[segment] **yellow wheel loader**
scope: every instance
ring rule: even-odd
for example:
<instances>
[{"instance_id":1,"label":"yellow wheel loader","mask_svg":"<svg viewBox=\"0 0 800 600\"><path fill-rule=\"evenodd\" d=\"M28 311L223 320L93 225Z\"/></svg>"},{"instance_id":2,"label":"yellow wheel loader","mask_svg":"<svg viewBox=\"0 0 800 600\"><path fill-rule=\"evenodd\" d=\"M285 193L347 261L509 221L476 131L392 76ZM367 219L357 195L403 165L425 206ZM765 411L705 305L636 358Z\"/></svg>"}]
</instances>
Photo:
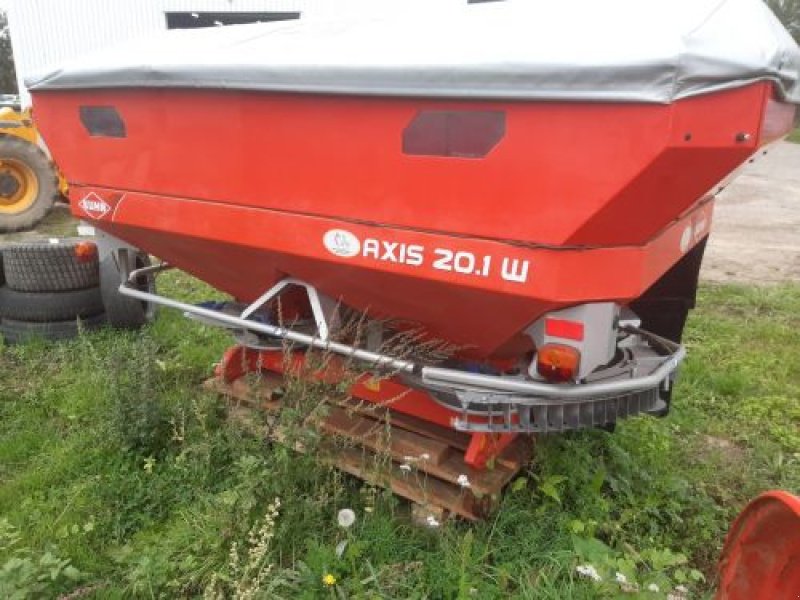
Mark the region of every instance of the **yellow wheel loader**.
<instances>
[{"instance_id":1,"label":"yellow wheel loader","mask_svg":"<svg viewBox=\"0 0 800 600\"><path fill-rule=\"evenodd\" d=\"M21 111L11 106L0 107L0 234L33 228L49 211L57 197L66 195L66 183L59 171L39 144L40 136L31 117L30 110Z\"/></svg>"}]
</instances>

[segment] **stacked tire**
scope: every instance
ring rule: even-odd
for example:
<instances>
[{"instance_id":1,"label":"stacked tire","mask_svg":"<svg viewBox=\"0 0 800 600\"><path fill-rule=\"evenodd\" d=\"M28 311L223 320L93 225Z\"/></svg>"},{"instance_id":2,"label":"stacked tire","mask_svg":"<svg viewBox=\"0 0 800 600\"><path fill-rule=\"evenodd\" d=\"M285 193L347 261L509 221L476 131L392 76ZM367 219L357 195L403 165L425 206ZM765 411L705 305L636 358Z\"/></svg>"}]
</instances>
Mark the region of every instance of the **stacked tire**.
<instances>
[{"instance_id":1,"label":"stacked tire","mask_svg":"<svg viewBox=\"0 0 800 600\"><path fill-rule=\"evenodd\" d=\"M20 343L30 339L60 340L76 337L80 332L101 326L106 320L100 285L99 266L96 245L80 240L51 240L43 242L23 243L6 246L1 250L0 289L0 334L8 344Z\"/></svg>"}]
</instances>

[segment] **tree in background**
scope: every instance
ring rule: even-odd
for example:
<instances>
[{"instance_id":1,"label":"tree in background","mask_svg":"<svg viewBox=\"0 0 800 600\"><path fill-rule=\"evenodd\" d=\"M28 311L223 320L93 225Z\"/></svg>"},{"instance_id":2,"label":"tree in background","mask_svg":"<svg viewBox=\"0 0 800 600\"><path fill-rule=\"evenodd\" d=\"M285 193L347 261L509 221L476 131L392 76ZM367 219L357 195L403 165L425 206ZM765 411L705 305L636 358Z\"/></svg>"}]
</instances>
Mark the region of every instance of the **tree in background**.
<instances>
[{"instance_id":1,"label":"tree in background","mask_svg":"<svg viewBox=\"0 0 800 600\"><path fill-rule=\"evenodd\" d=\"M14 94L18 93L17 83L7 17L5 11L0 10L0 93L10 94Z\"/></svg>"},{"instance_id":2,"label":"tree in background","mask_svg":"<svg viewBox=\"0 0 800 600\"><path fill-rule=\"evenodd\" d=\"M768 5L798 43L800 45L800 0L766 0Z\"/></svg>"}]
</instances>

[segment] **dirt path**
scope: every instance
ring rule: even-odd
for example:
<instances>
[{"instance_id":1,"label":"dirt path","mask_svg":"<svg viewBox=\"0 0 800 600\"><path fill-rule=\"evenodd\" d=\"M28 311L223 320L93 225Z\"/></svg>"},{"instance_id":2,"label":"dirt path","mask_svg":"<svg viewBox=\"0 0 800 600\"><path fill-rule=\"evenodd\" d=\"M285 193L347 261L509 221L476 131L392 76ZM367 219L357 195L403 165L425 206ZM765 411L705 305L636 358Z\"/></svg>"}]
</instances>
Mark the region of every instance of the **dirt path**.
<instances>
[{"instance_id":1,"label":"dirt path","mask_svg":"<svg viewBox=\"0 0 800 600\"><path fill-rule=\"evenodd\" d=\"M754 163L747 165L737 179L720 194L716 206L712 231L700 277L706 281L766 284L787 281L800 282L800 144L782 142L770 148L767 154L759 157Z\"/></svg>"}]
</instances>

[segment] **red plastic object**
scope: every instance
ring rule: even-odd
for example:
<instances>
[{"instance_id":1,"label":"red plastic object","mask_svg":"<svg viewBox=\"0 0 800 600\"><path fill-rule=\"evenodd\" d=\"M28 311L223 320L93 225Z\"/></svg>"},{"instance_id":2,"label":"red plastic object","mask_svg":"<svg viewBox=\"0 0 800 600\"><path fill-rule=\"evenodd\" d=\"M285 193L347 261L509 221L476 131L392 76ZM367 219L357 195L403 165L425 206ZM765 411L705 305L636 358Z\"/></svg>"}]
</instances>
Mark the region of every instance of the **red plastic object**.
<instances>
[{"instance_id":1,"label":"red plastic object","mask_svg":"<svg viewBox=\"0 0 800 600\"><path fill-rule=\"evenodd\" d=\"M539 374L549 381L558 383L567 382L576 378L580 365L581 356L579 351L575 348L567 345L548 343L537 350L537 370Z\"/></svg>"},{"instance_id":2,"label":"red plastic object","mask_svg":"<svg viewBox=\"0 0 800 600\"><path fill-rule=\"evenodd\" d=\"M497 458L508 445L515 440L518 434L514 433L472 433L469 445L465 452L464 462L474 468L479 470L487 467L493 460Z\"/></svg>"},{"instance_id":3,"label":"red plastic object","mask_svg":"<svg viewBox=\"0 0 800 600\"><path fill-rule=\"evenodd\" d=\"M81 263L86 263L91 262L97 258L98 250L96 244L92 242L83 241L76 244L74 252L77 260Z\"/></svg>"},{"instance_id":4,"label":"red plastic object","mask_svg":"<svg viewBox=\"0 0 800 600\"><path fill-rule=\"evenodd\" d=\"M551 337L555 337L577 341L583 341L584 337L584 326L582 322L565 320L566 319L547 318L545 321L545 334Z\"/></svg>"},{"instance_id":5,"label":"red plastic object","mask_svg":"<svg viewBox=\"0 0 800 600\"><path fill-rule=\"evenodd\" d=\"M797 600L800 596L800 498L784 491L770 491L753 500L736 519L727 537L720 562L720 584L715 600Z\"/></svg>"}]
</instances>

